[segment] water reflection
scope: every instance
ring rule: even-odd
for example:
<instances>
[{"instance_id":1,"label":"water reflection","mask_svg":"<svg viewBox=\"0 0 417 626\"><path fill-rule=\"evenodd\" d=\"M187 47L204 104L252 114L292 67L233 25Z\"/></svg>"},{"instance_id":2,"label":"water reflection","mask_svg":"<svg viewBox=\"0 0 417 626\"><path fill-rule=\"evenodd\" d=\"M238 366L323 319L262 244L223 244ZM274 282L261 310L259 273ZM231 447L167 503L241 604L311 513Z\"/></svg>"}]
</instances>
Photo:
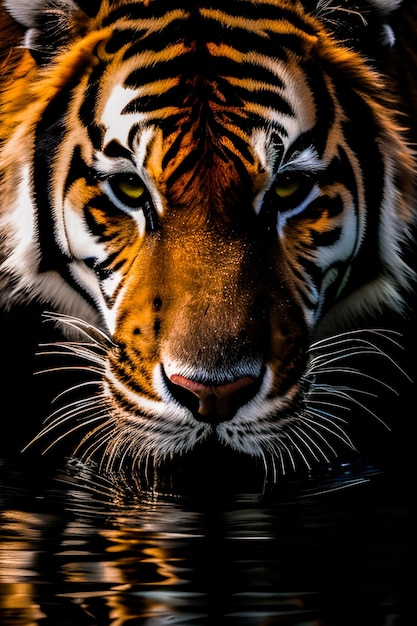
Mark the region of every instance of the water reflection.
<instances>
[{"instance_id":1,"label":"water reflection","mask_svg":"<svg viewBox=\"0 0 417 626\"><path fill-rule=\"evenodd\" d=\"M129 496L114 483L80 467L53 480L34 482L34 478L3 467L0 539L0 623L9 626L49 625L54 626L112 625L116 626L181 624L263 626L278 624L297 626L410 626L415 623L413 595L415 586L415 506L408 491L399 492L396 485L364 468L355 474L346 466L338 477L294 494L221 493L217 490L200 492L195 496L138 494Z\"/></svg>"}]
</instances>

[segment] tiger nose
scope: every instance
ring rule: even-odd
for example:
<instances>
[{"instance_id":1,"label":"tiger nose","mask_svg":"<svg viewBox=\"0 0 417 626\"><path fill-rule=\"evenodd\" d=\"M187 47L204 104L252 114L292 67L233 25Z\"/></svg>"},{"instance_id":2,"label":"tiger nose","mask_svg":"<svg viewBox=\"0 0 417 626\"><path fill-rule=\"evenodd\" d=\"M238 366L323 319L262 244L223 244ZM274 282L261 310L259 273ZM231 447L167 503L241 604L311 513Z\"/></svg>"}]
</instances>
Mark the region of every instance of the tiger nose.
<instances>
[{"instance_id":1,"label":"tiger nose","mask_svg":"<svg viewBox=\"0 0 417 626\"><path fill-rule=\"evenodd\" d=\"M225 420L231 417L237 404L236 399L242 391L246 390L257 381L255 378L250 376L243 376L231 382L220 385L208 385L194 381L178 374L174 374L169 378L172 383L181 387L191 393L198 398L199 403L197 417L203 421L211 421L211 418L216 418L220 420Z\"/></svg>"}]
</instances>

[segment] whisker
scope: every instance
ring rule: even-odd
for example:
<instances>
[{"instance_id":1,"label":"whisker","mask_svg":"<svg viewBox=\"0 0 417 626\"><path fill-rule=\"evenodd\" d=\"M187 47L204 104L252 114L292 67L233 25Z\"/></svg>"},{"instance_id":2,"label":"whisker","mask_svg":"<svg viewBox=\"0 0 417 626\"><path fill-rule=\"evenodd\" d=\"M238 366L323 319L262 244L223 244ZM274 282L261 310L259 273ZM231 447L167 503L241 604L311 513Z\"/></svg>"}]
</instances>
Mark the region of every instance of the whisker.
<instances>
[{"instance_id":1,"label":"whisker","mask_svg":"<svg viewBox=\"0 0 417 626\"><path fill-rule=\"evenodd\" d=\"M314 341L309 348L313 350L324 347L326 350L334 345L338 345L345 342L358 341L357 336L359 335L359 341L361 341L364 334L376 335L396 345L401 348L403 348L402 344L392 338L395 336L399 338L403 337L401 333L397 331L389 329L378 329L355 329L338 333L329 337Z\"/></svg>"},{"instance_id":2,"label":"whisker","mask_svg":"<svg viewBox=\"0 0 417 626\"><path fill-rule=\"evenodd\" d=\"M313 421L309 419L305 419L301 418L303 429L309 429L313 432L315 436L319 438L323 445L327 447L330 451L335 458L337 455L335 448L331 445L329 441L321 434L316 425ZM325 459L328 463L329 461L323 450L322 452L325 457Z\"/></svg>"},{"instance_id":3,"label":"whisker","mask_svg":"<svg viewBox=\"0 0 417 626\"><path fill-rule=\"evenodd\" d=\"M66 412L64 407L61 414L57 415L51 420L52 415L47 418L45 425L40 432L38 436L43 436L50 433L56 428L61 427L76 416L77 418L85 414L90 414L95 407L100 411L94 415L106 415L106 409L101 406L98 402L92 403L78 410L73 409L70 411ZM88 420L81 423L84 424L89 424Z\"/></svg>"},{"instance_id":4,"label":"whisker","mask_svg":"<svg viewBox=\"0 0 417 626\"><path fill-rule=\"evenodd\" d=\"M286 430L286 435L288 439L297 451L299 456L308 470L313 469L305 454L297 443L296 444L295 437L300 439L299 434L294 431L292 426L288 426ZM305 446L305 442L301 439L302 442ZM293 466L293 467L295 471L295 466Z\"/></svg>"},{"instance_id":5,"label":"whisker","mask_svg":"<svg viewBox=\"0 0 417 626\"><path fill-rule=\"evenodd\" d=\"M44 454L57 445L61 441L76 432L92 424L97 421L102 421L103 417L102 415L97 415L94 417L90 418L87 422L83 422L75 425L71 429L66 431L51 442L48 446L43 452Z\"/></svg>"},{"instance_id":6,"label":"whisker","mask_svg":"<svg viewBox=\"0 0 417 626\"><path fill-rule=\"evenodd\" d=\"M339 397L345 397L351 403L356 406L362 409L367 413L373 417L382 424L389 430L388 425L373 411L366 405L358 400L358 399L347 394L341 394L340 392ZM323 406L333 406L336 408L347 408L340 405L335 405L337 404L325 402L321 400L317 401L311 400L309 404L319 404ZM377 397L376 394L369 393L368 395L372 397Z\"/></svg>"},{"instance_id":7,"label":"whisker","mask_svg":"<svg viewBox=\"0 0 417 626\"><path fill-rule=\"evenodd\" d=\"M101 342L97 340L96 334L104 343L104 345L115 345L112 340L109 334L102 329L80 318L61 313L51 312L47 312L43 314L45 321L59 322L79 332L98 345L102 345Z\"/></svg>"},{"instance_id":8,"label":"whisker","mask_svg":"<svg viewBox=\"0 0 417 626\"><path fill-rule=\"evenodd\" d=\"M313 457L317 462L320 462L320 456L323 461L329 462L329 458L318 443L309 433L307 433L301 420L299 421L295 421L291 426L292 429L303 442L306 446ZM307 438L308 442L305 440Z\"/></svg>"},{"instance_id":9,"label":"whisker","mask_svg":"<svg viewBox=\"0 0 417 626\"><path fill-rule=\"evenodd\" d=\"M98 353L96 348L92 349L82 344L56 343L51 343L49 344L40 344L39 348L43 348L42 350L37 352L35 356L44 357L58 356L61 357L77 357L99 365L104 368L107 351L103 351L103 356ZM46 348L52 348L47 350Z\"/></svg>"},{"instance_id":10,"label":"whisker","mask_svg":"<svg viewBox=\"0 0 417 626\"><path fill-rule=\"evenodd\" d=\"M91 342L68 340L64 340L49 342L41 342L38 346L42 348L47 347L59 347L67 349L78 348L83 348L87 351L89 351L94 354L99 352L106 353L109 347L102 344L96 344ZM43 355L43 351L39 353Z\"/></svg>"},{"instance_id":11,"label":"whisker","mask_svg":"<svg viewBox=\"0 0 417 626\"><path fill-rule=\"evenodd\" d=\"M80 366L59 366L47 368L33 372L33 375L40 375L60 372L79 371L85 371L91 373L102 375L104 370L95 367L89 366L84 366L78 365Z\"/></svg>"},{"instance_id":12,"label":"whisker","mask_svg":"<svg viewBox=\"0 0 417 626\"><path fill-rule=\"evenodd\" d=\"M97 414L93 417L89 418L89 420L77 424L70 429L58 436L43 450L43 454L47 453L61 441L69 436L74 433L86 427L95 421L102 420L105 414L103 411L103 415ZM43 429L24 447L22 451L26 451L29 447L33 445L38 441L48 435L59 426L61 425L61 422L57 421L47 427Z\"/></svg>"},{"instance_id":13,"label":"whisker","mask_svg":"<svg viewBox=\"0 0 417 626\"><path fill-rule=\"evenodd\" d=\"M102 398L95 397L91 398L79 399L75 401L57 409L50 414L49 415L46 421L61 419L65 421L70 417L74 415L81 415L85 413L95 406L102 408Z\"/></svg>"},{"instance_id":14,"label":"whisker","mask_svg":"<svg viewBox=\"0 0 417 626\"><path fill-rule=\"evenodd\" d=\"M84 387L95 386L100 388L102 385L102 380L90 380L92 381L87 381L77 384L71 386L61 392L54 397L51 402L53 404L62 399L64 396L74 392L75 391L79 390Z\"/></svg>"},{"instance_id":15,"label":"whisker","mask_svg":"<svg viewBox=\"0 0 417 626\"><path fill-rule=\"evenodd\" d=\"M311 361L310 366L312 371L318 367L326 366L341 359L354 357L360 355L369 355L380 356L390 362L398 372L408 380L412 382L412 378L408 374L383 347L368 339L364 338L364 334L382 339L399 349L404 351L404 346L400 343L401 333L388 329L367 329L365 330L356 330L350 331L316 341L310 347ZM313 354L325 350L327 354ZM340 349L333 349L337 346L345 346Z\"/></svg>"},{"instance_id":16,"label":"whisker","mask_svg":"<svg viewBox=\"0 0 417 626\"><path fill-rule=\"evenodd\" d=\"M270 441L265 442L267 447L271 452L272 457L279 455L281 463L282 475L286 475L287 471L285 466L285 462L282 453L285 452L288 459L291 465L292 471L296 471L296 465L294 457L292 452L283 439L282 435L276 443L272 438Z\"/></svg>"},{"instance_id":17,"label":"whisker","mask_svg":"<svg viewBox=\"0 0 417 626\"><path fill-rule=\"evenodd\" d=\"M396 395L398 395L398 391L393 387L379 378L353 368L323 368L318 371L317 374L335 374L335 373L354 376L374 382L392 392ZM346 387L339 386L327 385L329 389L336 393L338 389L343 389L355 391L355 392L364 394L369 393L362 389L345 386ZM313 382L313 385L319 387L320 383ZM308 379L311 374L311 372L304 377Z\"/></svg>"},{"instance_id":18,"label":"whisker","mask_svg":"<svg viewBox=\"0 0 417 626\"><path fill-rule=\"evenodd\" d=\"M88 461L92 459L96 453L101 447L109 442L114 434L114 420L110 417L106 421L99 425L93 430L88 432L79 443L74 452L76 454L80 451L83 459ZM84 449L86 442L93 438L93 442L85 449ZM103 431L100 437L95 437L98 432Z\"/></svg>"},{"instance_id":19,"label":"whisker","mask_svg":"<svg viewBox=\"0 0 417 626\"><path fill-rule=\"evenodd\" d=\"M295 422L289 427L294 436L298 438L317 463L320 461L320 457L318 456L316 451L318 451L320 456L325 460L328 461L327 456L326 458L321 449L311 436L307 433ZM311 469L311 465L309 463L306 468Z\"/></svg>"},{"instance_id":20,"label":"whisker","mask_svg":"<svg viewBox=\"0 0 417 626\"><path fill-rule=\"evenodd\" d=\"M320 409L307 409L302 419L306 422L314 424L315 426L336 437L353 450L356 451L356 448L353 442L344 429L341 428L337 423L333 421L332 416L327 413L320 411ZM321 422L327 422L325 424Z\"/></svg>"}]
</instances>

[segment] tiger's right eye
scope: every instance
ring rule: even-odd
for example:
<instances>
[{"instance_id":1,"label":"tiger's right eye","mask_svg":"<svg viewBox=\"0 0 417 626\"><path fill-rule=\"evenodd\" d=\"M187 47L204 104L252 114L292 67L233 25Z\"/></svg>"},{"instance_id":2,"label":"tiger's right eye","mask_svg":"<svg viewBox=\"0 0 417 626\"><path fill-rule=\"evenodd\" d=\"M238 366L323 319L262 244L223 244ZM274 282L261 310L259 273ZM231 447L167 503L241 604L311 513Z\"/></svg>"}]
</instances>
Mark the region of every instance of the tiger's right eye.
<instances>
[{"instance_id":1,"label":"tiger's right eye","mask_svg":"<svg viewBox=\"0 0 417 626\"><path fill-rule=\"evenodd\" d=\"M130 174L118 174L111 176L108 182L112 192L119 202L131 209L141 209L143 202L143 197L146 193L146 187L138 175L128 173Z\"/></svg>"}]
</instances>

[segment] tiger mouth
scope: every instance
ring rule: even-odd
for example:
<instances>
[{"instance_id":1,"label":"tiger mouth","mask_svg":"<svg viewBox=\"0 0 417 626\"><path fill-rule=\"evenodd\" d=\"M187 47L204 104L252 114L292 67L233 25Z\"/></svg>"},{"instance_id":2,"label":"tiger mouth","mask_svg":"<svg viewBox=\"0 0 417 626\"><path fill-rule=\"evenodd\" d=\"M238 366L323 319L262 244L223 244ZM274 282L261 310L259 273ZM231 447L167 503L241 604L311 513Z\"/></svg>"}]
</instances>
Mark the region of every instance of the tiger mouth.
<instances>
[{"instance_id":1,"label":"tiger mouth","mask_svg":"<svg viewBox=\"0 0 417 626\"><path fill-rule=\"evenodd\" d=\"M262 384L265 370L263 368L258 378L247 376L232 382L226 380L223 385L216 381L215 385L192 380L188 388L171 380L167 375L162 364L161 373L166 388L175 401L189 410L197 421L216 425L222 422L232 420L239 409L255 397L259 391ZM223 394L222 389L233 386L233 393ZM189 390L195 385L196 389L203 387L205 391L200 393Z\"/></svg>"}]
</instances>

